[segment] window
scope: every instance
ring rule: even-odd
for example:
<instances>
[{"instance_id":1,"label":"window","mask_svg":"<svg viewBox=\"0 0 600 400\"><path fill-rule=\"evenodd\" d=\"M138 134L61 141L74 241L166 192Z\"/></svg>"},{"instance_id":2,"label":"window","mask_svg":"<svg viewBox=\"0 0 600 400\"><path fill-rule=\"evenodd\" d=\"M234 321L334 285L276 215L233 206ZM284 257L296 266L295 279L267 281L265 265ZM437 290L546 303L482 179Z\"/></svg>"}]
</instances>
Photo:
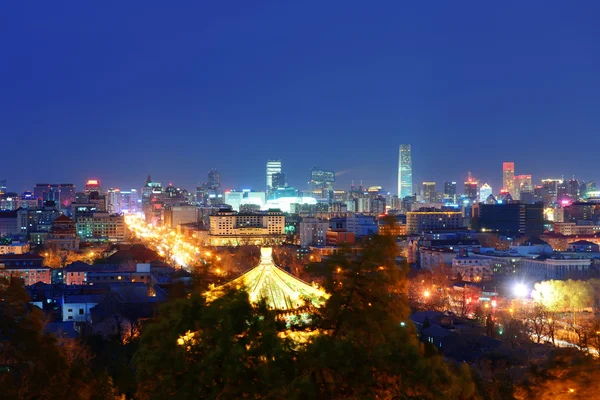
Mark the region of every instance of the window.
<instances>
[{"instance_id":1,"label":"window","mask_svg":"<svg viewBox=\"0 0 600 400\"><path fill-rule=\"evenodd\" d=\"M84 314L84 309L79 309L79 314L82 315Z\"/></svg>"},{"instance_id":2,"label":"window","mask_svg":"<svg viewBox=\"0 0 600 400\"><path fill-rule=\"evenodd\" d=\"M69 309L66 311L70 312L73 312L73 309Z\"/></svg>"}]
</instances>

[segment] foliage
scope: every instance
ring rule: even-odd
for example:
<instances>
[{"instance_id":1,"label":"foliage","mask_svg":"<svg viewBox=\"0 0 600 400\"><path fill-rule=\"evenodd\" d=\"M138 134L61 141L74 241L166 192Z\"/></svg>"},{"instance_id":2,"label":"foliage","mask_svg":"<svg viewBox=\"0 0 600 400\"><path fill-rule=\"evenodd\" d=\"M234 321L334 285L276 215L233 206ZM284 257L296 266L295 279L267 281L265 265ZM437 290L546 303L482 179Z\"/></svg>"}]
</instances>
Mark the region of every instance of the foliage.
<instances>
[{"instance_id":1,"label":"foliage","mask_svg":"<svg viewBox=\"0 0 600 400\"><path fill-rule=\"evenodd\" d=\"M44 265L53 268L63 268L68 265L75 262L80 261L91 264L100 257L101 253L100 252L86 251L76 251L61 249L47 249L39 254L44 257Z\"/></svg>"},{"instance_id":2,"label":"foliage","mask_svg":"<svg viewBox=\"0 0 600 400\"><path fill-rule=\"evenodd\" d=\"M290 376L291 358L290 342L278 336L279 330L283 328L273 312L268 310L263 305L257 308L252 307L245 291L231 291L209 304L198 294L192 295L190 299L180 299L167 304L161 311L161 318L147 328L141 339L141 347L134 359L138 374L138 398L143 399L161 399L166 398L189 399L216 398L228 399L245 398L275 398L274 393L281 393L283 385Z\"/></svg>"},{"instance_id":3,"label":"foliage","mask_svg":"<svg viewBox=\"0 0 600 400\"><path fill-rule=\"evenodd\" d=\"M557 400L566 399L592 399L598 397L597 383L600 379L600 362L596 359L570 348L556 348L545 366L533 366L525 383L516 387L515 398L519 400L524 399L532 400L553 399Z\"/></svg>"},{"instance_id":4,"label":"foliage","mask_svg":"<svg viewBox=\"0 0 600 400\"><path fill-rule=\"evenodd\" d=\"M0 291L0 355L0 394L1 398L20 399L115 399L110 380L103 374L94 375L89 368L90 353L74 341L59 343L55 337L44 332L44 317L40 309L29 304L29 298L21 283L16 279L12 279L8 285Z\"/></svg>"}]
</instances>

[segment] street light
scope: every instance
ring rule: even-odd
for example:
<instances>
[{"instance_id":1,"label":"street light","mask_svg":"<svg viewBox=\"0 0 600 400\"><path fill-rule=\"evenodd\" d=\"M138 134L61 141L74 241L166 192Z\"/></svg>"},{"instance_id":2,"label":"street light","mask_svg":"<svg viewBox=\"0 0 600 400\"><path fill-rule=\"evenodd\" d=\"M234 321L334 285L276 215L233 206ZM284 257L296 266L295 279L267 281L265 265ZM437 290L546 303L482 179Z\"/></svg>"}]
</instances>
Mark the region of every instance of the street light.
<instances>
[{"instance_id":1,"label":"street light","mask_svg":"<svg viewBox=\"0 0 600 400\"><path fill-rule=\"evenodd\" d=\"M514 292L515 296L520 298L527 297L528 294L528 290L525 284L521 283L517 283L514 287L513 290L513 294Z\"/></svg>"},{"instance_id":2,"label":"street light","mask_svg":"<svg viewBox=\"0 0 600 400\"><path fill-rule=\"evenodd\" d=\"M428 298L430 296L430 292L426 290L424 293L424 297Z\"/></svg>"}]
</instances>

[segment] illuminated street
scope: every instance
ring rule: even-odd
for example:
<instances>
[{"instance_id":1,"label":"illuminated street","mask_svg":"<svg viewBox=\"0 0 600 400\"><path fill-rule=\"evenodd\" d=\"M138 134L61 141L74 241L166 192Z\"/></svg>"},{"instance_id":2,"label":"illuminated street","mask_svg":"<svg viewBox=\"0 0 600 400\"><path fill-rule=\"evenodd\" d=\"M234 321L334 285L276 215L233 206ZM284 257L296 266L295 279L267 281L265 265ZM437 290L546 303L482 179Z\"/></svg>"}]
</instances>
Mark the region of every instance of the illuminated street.
<instances>
[{"instance_id":1,"label":"illuminated street","mask_svg":"<svg viewBox=\"0 0 600 400\"><path fill-rule=\"evenodd\" d=\"M192 265L196 265L202 262L206 263L206 259L212 256L211 252L207 251L202 252L201 248L173 230L165 227L156 227L146 223L143 219L136 215L126 215L125 220L126 224L132 235L141 240L143 244L155 251L168 262L176 266L180 266L189 271Z\"/></svg>"}]
</instances>

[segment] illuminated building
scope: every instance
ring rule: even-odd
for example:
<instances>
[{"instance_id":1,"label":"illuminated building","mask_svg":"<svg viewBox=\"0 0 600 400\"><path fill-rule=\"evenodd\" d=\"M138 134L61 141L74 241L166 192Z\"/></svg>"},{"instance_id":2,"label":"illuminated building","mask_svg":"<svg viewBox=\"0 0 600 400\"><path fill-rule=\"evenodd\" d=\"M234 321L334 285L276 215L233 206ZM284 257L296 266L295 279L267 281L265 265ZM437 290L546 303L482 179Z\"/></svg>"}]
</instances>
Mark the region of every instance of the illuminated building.
<instances>
[{"instance_id":1,"label":"illuminated building","mask_svg":"<svg viewBox=\"0 0 600 400\"><path fill-rule=\"evenodd\" d=\"M504 203L500 204L475 204L473 207L473 219L472 224L473 230L480 232L492 232L509 236L517 236L524 235L532 237L537 237L543 233L543 205L541 202L534 204Z\"/></svg>"},{"instance_id":2,"label":"illuminated building","mask_svg":"<svg viewBox=\"0 0 600 400\"><path fill-rule=\"evenodd\" d=\"M333 171L320 169L315 167L311 168L310 182L310 186L311 190L315 191L319 191L321 194L324 191L328 192L326 197L329 197L329 192L333 191L333 187L335 180L335 172Z\"/></svg>"},{"instance_id":3,"label":"illuminated building","mask_svg":"<svg viewBox=\"0 0 600 400\"><path fill-rule=\"evenodd\" d=\"M0 278L18 278L22 280L26 286L34 285L35 283L42 282L46 284L51 284L51 268L39 265L30 265L25 261L22 262L16 261L20 264L12 263L15 265L8 265L0 258ZM26 255L17 255L21 257Z\"/></svg>"},{"instance_id":4,"label":"illuminated building","mask_svg":"<svg viewBox=\"0 0 600 400\"><path fill-rule=\"evenodd\" d=\"M432 203L436 202L436 182L423 182L422 185L422 190L423 200L426 202Z\"/></svg>"},{"instance_id":5,"label":"illuminated building","mask_svg":"<svg viewBox=\"0 0 600 400\"><path fill-rule=\"evenodd\" d=\"M457 202L456 201L457 183L455 182L445 182L444 187L444 199L450 200L453 203Z\"/></svg>"},{"instance_id":6,"label":"illuminated building","mask_svg":"<svg viewBox=\"0 0 600 400\"><path fill-rule=\"evenodd\" d=\"M299 225L299 238L301 247L316 246L322 246L326 244L326 236L329 226L329 221L311 217L307 217L302 219Z\"/></svg>"},{"instance_id":7,"label":"illuminated building","mask_svg":"<svg viewBox=\"0 0 600 400\"><path fill-rule=\"evenodd\" d=\"M282 160L268 160L266 164L266 191L269 198L271 198L272 193L275 188L273 185L273 175L282 172Z\"/></svg>"},{"instance_id":8,"label":"illuminated building","mask_svg":"<svg viewBox=\"0 0 600 400\"><path fill-rule=\"evenodd\" d=\"M130 191L120 191L120 212L127 213L135 213L139 211L138 199L137 190L132 188Z\"/></svg>"},{"instance_id":9,"label":"illuminated building","mask_svg":"<svg viewBox=\"0 0 600 400\"><path fill-rule=\"evenodd\" d=\"M412 172L411 145L409 144L402 144L399 148L399 155L398 178L398 197L401 199L413 195Z\"/></svg>"},{"instance_id":10,"label":"illuminated building","mask_svg":"<svg viewBox=\"0 0 600 400\"><path fill-rule=\"evenodd\" d=\"M406 213L407 223L406 234L419 234L425 232L430 232L456 230L461 229L463 220L462 212L456 211L444 211L432 209L422 209L418 211L411 211Z\"/></svg>"},{"instance_id":11,"label":"illuminated building","mask_svg":"<svg viewBox=\"0 0 600 400\"><path fill-rule=\"evenodd\" d=\"M29 243L11 243L7 244L0 244L0 254L14 254L18 255L21 254L25 254L29 252L31 248Z\"/></svg>"},{"instance_id":12,"label":"illuminated building","mask_svg":"<svg viewBox=\"0 0 600 400\"><path fill-rule=\"evenodd\" d=\"M18 211L0 211L0 237L16 235L20 233L20 228L18 222Z\"/></svg>"},{"instance_id":13,"label":"illuminated building","mask_svg":"<svg viewBox=\"0 0 600 400\"><path fill-rule=\"evenodd\" d=\"M581 225L585 225L585 221L591 224L597 224L600 220L600 204L594 203L578 202L574 202L564 208L564 222L574 222Z\"/></svg>"},{"instance_id":14,"label":"illuminated building","mask_svg":"<svg viewBox=\"0 0 600 400\"><path fill-rule=\"evenodd\" d=\"M102 191L99 180L91 179L86 182L84 192L88 195L93 192L96 192L101 193Z\"/></svg>"},{"instance_id":15,"label":"illuminated building","mask_svg":"<svg viewBox=\"0 0 600 400\"><path fill-rule=\"evenodd\" d=\"M7 192L7 181L5 180L0 180L0 194L3 194Z\"/></svg>"},{"instance_id":16,"label":"illuminated building","mask_svg":"<svg viewBox=\"0 0 600 400\"><path fill-rule=\"evenodd\" d=\"M515 175L514 178L514 193L511 193L513 200L521 200L521 194L525 192L530 193L534 192L533 191L532 179L531 175Z\"/></svg>"},{"instance_id":17,"label":"illuminated building","mask_svg":"<svg viewBox=\"0 0 600 400\"><path fill-rule=\"evenodd\" d=\"M486 202L489 196L492 195L492 187L487 183L486 183L480 187L479 200L481 202Z\"/></svg>"},{"instance_id":18,"label":"illuminated building","mask_svg":"<svg viewBox=\"0 0 600 400\"><path fill-rule=\"evenodd\" d=\"M514 179L514 173L515 169L514 166L514 162L504 162L503 165L503 190L511 194L514 199L515 192Z\"/></svg>"},{"instance_id":19,"label":"illuminated building","mask_svg":"<svg viewBox=\"0 0 600 400\"><path fill-rule=\"evenodd\" d=\"M230 288L246 287L250 302L255 305L264 300L269 308L274 310L291 312L304 310L310 307L318 307L323 304L328 296L325 292L299 279L277 267L274 263L272 256L272 248L264 246L261 250L261 259L259 265L237 278L224 285L211 289L206 295L209 301L219 297Z\"/></svg>"},{"instance_id":20,"label":"illuminated building","mask_svg":"<svg viewBox=\"0 0 600 400\"><path fill-rule=\"evenodd\" d=\"M217 192L221 192L220 174L217 169L212 169L212 170L208 172L208 177L207 188L212 191Z\"/></svg>"},{"instance_id":21,"label":"illuminated building","mask_svg":"<svg viewBox=\"0 0 600 400\"><path fill-rule=\"evenodd\" d=\"M282 188L286 187L285 174L282 172L277 172L272 175L272 180L273 190L277 189L278 188Z\"/></svg>"},{"instance_id":22,"label":"illuminated building","mask_svg":"<svg viewBox=\"0 0 600 400\"><path fill-rule=\"evenodd\" d=\"M107 192L106 198L107 206L107 212L111 214L120 213L121 211L121 200L120 189L109 188Z\"/></svg>"},{"instance_id":23,"label":"illuminated building","mask_svg":"<svg viewBox=\"0 0 600 400\"><path fill-rule=\"evenodd\" d=\"M76 223L77 233L82 241L100 241L121 242L125 241L126 233L124 218L122 215L111 215L105 212L92 212L92 215L82 216L75 219Z\"/></svg>"},{"instance_id":24,"label":"illuminated building","mask_svg":"<svg viewBox=\"0 0 600 400\"><path fill-rule=\"evenodd\" d=\"M542 199L546 205L547 204L552 203L557 201L558 187L558 185L563 181L560 179L542 179L542 187L547 190L548 202L548 203L546 201L546 199Z\"/></svg>"},{"instance_id":25,"label":"illuminated building","mask_svg":"<svg viewBox=\"0 0 600 400\"><path fill-rule=\"evenodd\" d=\"M386 198L380 195L376 195L378 196L372 197L370 199L370 212L375 215L382 215L386 213Z\"/></svg>"},{"instance_id":26,"label":"illuminated building","mask_svg":"<svg viewBox=\"0 0 600 400\"><path fill-rule=\"evenodd\" d=\"M239 212L240 208L244 194L243 192L230 191L226 191L224 194L224 203L232 207L233 210Z\"/></svg>"},{"instance_id":27,"label":"illuminated building","mask_svg":"<svg viewBox=\"0 0 600 400\"><path fill-rule=\"evenodd\" d=\"M466 198L472 202L476 202L478 200L479 196L478 194L479 190L478 182L471 177L469 176L468 180L464 183L464 194Z\"/></svg>"},{"instance_id":28,"label":"illuminated building","mask_svg":"<svg viewBox=\"0 0 600 400\"><path fill-rule=\"evenodd\" d=\"M163 210L164 216L163 220L166 227L174 229L177 229L179 225L185 224L196 223L198 222L198 208L193 205L168 205Z\"/></svg>"},{"instance_id":29,"label":"illuminated building","mask_svg":"<svg viewBox=\"0 0 600 400\"><path fill-rule=\"evenodd\" d=\"M278 210L269 210L265 212L255 213L237 213L230 208L220 210L215 214L210 216L210 232L208 236L209 245L216 246L235 246L243 244L254 244L281 243L285 238L285 216Z\"/></svg>"},{"instance_id":30,"label":"illuminated building","mask_svg":"<svg viewBox=\"0 0 600 400\"><path fill-rule=\"evenodd\" d=\"M79 250L79 239L77 235L75 221L63 215L54 220L46 240L46 243L49 248L59 250Z\"/></svg>"},{"instance_id":31,"label":"illuminated building","mask_svg":"<svg viewBox=\"0 0 600 400\"><path fill-rule=\"evenodd\" d=\"M34 198L38 199L38 207L42 207L45 201L53 201L60 206L61 209L69 208L71 203L75 202L76 192L74 184L57 184L39 183L34 186L33 194Z\"/></svg>"}]
</instances>

